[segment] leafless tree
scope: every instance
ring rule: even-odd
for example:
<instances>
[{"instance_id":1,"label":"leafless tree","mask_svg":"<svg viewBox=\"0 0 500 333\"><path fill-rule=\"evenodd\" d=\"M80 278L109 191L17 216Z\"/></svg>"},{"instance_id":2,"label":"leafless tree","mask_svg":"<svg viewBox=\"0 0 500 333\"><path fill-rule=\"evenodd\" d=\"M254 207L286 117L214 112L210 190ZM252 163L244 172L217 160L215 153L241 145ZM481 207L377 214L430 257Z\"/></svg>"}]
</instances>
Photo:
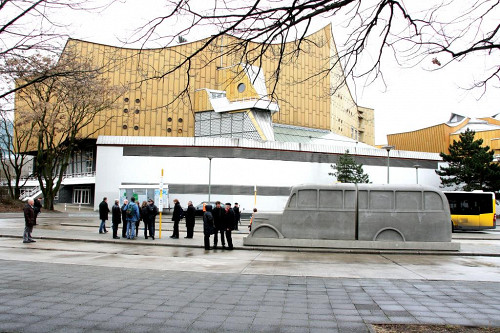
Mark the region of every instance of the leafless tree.
<instances>
[{"instance_id":1,"label":"leafless tree","mask_svg":"<svg viewBox=\"0 0 500 333\"><path fill-rule=\"evenodd\" d=\"M100 0L98 4L94 1L78 0L0 0L0 65L11 59L17 59L24 58L24 62L30 59L30 55L37 53L47 54L60 52L68 36L63 33L65 26L61 24L57 17L65 10L101 11L116 0ZM15 86L13 82L9 81L10 76L0 72L0 100L23 88L23 86ZM23 85L28 85L32 82L26 81ZM39 81L45 78L35 78Z\"/></svg>"},{"instance_id":2,"label":"leafless tree","mask_svg":"<svg viewBox=\"0 0 500 333\"><path fill-rule=\"evenodd\" d=\"M13 79L21 84L26 81L35 82L18 91L16 95L15 123L16 128L29 129L32 133L28 147L24 147L23 152L32 152L35 157L34 172L44 197L45 208L53 209L54 199L58 192L72 155L78 148L79 143L91 137L99 130L108 123L112 117L106 117L107 121L100 127L96 128L88 126L104 111L112 108L115 102L123 92L122 88L110 85L109 80L104 78L100 70L94 68L90 61L73 55L68 51L58 60L49 57L33 56L26 61L18 59L7 62L8 70L12 73L16 73ZM44 80L36 81L37 77L44 77Z\"/></svg>"},{"instance_id":3,"label":"leafless tree","mask_svg":"<svg viewBox=\"0 0 500 333\"><path fill-rule=\"evenodd\" d=\"M16 128L14 121L9 113L0 113L0 138L1 154L0 162L7 189L10 197L15 200L19 199L21 192L21 188L26 184L27 178L22 176L30 176L30 174L23 172L28 163L31 161L31 157L27 154L20 151L25 151L33 134L30 128Z\"/></svg>"},{"instance_id":4,"label":"leafless tree","mask_svg":"<svg viewBox=\"0 0 500 333\"><path fill-rule=\"evenodd\" d=\"M318 28L318 22L331 22L337 27L342 27L347 36L345 43L339 47L338 54L326 71L341 63L347 76L355 78L368 77L369 81L383 78L382 63L384 57L394 57L401 65L414 66L422 62L432 70L472 57L482 56L489 60L489 65L470 86L486 90L488 86L498 86L500 79L500 44L499 23L500 11L499 0L435 0L431 1L359 0L311 0L307 1L289 0L255 0L251 1L231 0L214 0L203 5L200 1L191 0L167 1L164 15L156 17L139 29L129 42L141 42L144 47L152 44L165 46L174 45L178 36L185 36L191 40L195 40L211 31L211 35L201 47L189 53L174 67L159 73L159 77L181 70L188 75L192 60L204 50L210 48L221 37L227 34L236 37L225 48L225 55L238 55L243 63L259 66L270 48L278 54L273 80L280 80L280 64L304 52L308 43L313 43L307 37Z\"/></svg>"}]
</instances>

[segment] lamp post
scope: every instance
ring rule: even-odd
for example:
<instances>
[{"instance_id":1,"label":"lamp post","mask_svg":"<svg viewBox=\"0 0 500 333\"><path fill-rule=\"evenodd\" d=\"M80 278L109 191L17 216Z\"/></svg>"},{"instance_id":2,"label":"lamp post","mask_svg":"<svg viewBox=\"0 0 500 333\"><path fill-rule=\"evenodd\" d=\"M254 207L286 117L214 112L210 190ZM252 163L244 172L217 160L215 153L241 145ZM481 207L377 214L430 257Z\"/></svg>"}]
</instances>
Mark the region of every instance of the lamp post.
<instances>
[{"instance_id":1,"label":"lamp post","mask_svg":"<svg viewBox=\"0 0 500 333\"><path fill-rule=\"evenodd\" d=\"M207 156L207 157L209 160L209 176L208 193L208 202L210 202L211 196L211 162L213 157L211 156Z\"/></svg>"},{"instance_id":2,"label":"lamp post","mask_svg":"<svg viewBox=\"0 0 500 333\"><path fill-rule=\"evenodd\" d=\"M418 175L418 170L420 167L420 165L416 164L417 165L414 165L415 170L416 168L416 184L419 184Z\"/></svg>"},{"instance_id":3,"label":"lamp post","mask_svg":"<svg viewBox=\"0 0 500 333\"><path fill-rule=\"evenodd\" d=\"M387 184L389 184L390 180L389 172L390 168L390 150L394 149L395 147L396 146L386 145L381 148L385 149L387 152Z\"/></svg>"}]
</instances>

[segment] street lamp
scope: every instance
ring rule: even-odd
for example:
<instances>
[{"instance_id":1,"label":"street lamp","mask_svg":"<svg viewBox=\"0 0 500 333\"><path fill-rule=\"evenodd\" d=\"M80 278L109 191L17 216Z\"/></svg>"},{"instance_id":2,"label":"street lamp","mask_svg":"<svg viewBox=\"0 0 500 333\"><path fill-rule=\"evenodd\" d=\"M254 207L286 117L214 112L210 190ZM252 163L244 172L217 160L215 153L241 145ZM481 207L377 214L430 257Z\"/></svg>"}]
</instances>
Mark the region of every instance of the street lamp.
<instances>
[{"instance_id":1,"label":"street lamp","mask_svg":"<svg viewBox=\"0 0 500 333\"><path fill-rule=\"evenodd\" d=\"M210 202L211 196L211 162L213 157L211 156L207 156L207 157L209 160L209 176L208 193L208 202Z\"/></svg>"},{"instance_id":2,"label":"street lamp","mask_svg":"<svg viewBox=\"0 0 500 333\"><path fill-rule=\"evenodd\" d=\"M389 184L390 178L389 178L390 160L390 150L394 149L396 147L391 145L390 145L386 145L381 148L385 149L387 152L387 184Z\"/></svg>"},{"instance_id":3,"label":"street lamp","mask_svg":"<svg viewBox=\"0 0 500 333\"><path fill-rule=\"evenodd\" d=\"M421 166L417 164L413 166L416 170L416 184L419 184L418 177L418 170Z\"/></svg>"}]
</instances>

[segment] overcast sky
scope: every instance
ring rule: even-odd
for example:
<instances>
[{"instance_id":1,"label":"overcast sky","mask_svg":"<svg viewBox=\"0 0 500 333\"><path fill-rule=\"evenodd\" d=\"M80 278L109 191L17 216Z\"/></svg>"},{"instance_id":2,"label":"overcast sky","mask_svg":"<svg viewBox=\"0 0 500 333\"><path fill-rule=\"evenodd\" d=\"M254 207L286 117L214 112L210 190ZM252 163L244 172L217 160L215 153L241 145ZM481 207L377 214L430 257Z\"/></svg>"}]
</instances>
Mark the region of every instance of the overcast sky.
<instances>
[{"instance_id":1,"label":"overcast sky","mask_svg":"<svg viewBox=\"0 0 500 333\"><path fill-rule=\"evenodd\" d=\"M431 64L429 60L410 68L400 67L389 56L384 60L382 69L386 86L379 81L367 86L362 79L349 86L359 105L375 109L375 144L386 144L386 134L398 133L423 128L447 121L453 112L473 117L491 116L500 112L500 89L489 88L479 100L482 91L468 91L464 89L472 83L475 76L487 66L482 59L474 58L436 70L437 66ZM134 29L153 17L162 13L162 1L146 0L129 0L125 3L117 2L101 14L90 14L79 12L77 16L70 19L70 37L117 46L122 46L123 37L131 35ZM342 48L343 36L341 27L333 26L333 32L338 48ZM319 27L324 26L330 23L327 19L318 18L314 24ZM207 37L208 35L188 36L190 41Z\"/></svg>"}]
</instances>

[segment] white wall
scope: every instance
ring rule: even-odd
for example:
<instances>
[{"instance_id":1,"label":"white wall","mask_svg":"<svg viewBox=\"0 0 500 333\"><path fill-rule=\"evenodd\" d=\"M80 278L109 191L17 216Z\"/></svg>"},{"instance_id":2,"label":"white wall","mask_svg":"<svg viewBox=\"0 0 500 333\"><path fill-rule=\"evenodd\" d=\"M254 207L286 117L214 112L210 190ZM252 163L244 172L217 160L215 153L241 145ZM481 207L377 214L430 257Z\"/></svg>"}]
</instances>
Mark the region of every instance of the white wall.
<instances>
[{"instance_id":1,"label":"white wall","mask_svg":"<svg viewBox=\"0 0 500 333\"><path fill-rule=\"evenodd\" d=\"M119 189L123 183L135 183L140 184L159 183L162 167L164 171L163 184L208 184L209 168L209 158L189 157L149 157L123 156L123 148L116 146L97 146L95 197L94 208L97 209L99 203L105 195L112 201L119 196ZM268 186L287 187L303 183L335 183L335 178L327 174L333 171L329 163L319 163L233 158L213 158L211 170L211 185L230 185L257 186L257 206L259 210L272 211L281 211L288 197L259 196L259 186ZM395 184L416 184L416 168L408 168L390 167L390 183ZM254 195L253 190L247 195L223 195L212 192L211 201L219 200L223 202L238 202L245 211L251 211L254 206ZM369 176L372 183L386 183L387 177L387 166L364 166L364 170ZM188 200L192 200L194 205L208 199L208 195L192 194L180 194L169 192L169 205L173 207L172 200L178 198L182 206L186 206ZM440 180L433 170L419 168L419 183L439 187Z\"/></svg>"}]
</instances>

